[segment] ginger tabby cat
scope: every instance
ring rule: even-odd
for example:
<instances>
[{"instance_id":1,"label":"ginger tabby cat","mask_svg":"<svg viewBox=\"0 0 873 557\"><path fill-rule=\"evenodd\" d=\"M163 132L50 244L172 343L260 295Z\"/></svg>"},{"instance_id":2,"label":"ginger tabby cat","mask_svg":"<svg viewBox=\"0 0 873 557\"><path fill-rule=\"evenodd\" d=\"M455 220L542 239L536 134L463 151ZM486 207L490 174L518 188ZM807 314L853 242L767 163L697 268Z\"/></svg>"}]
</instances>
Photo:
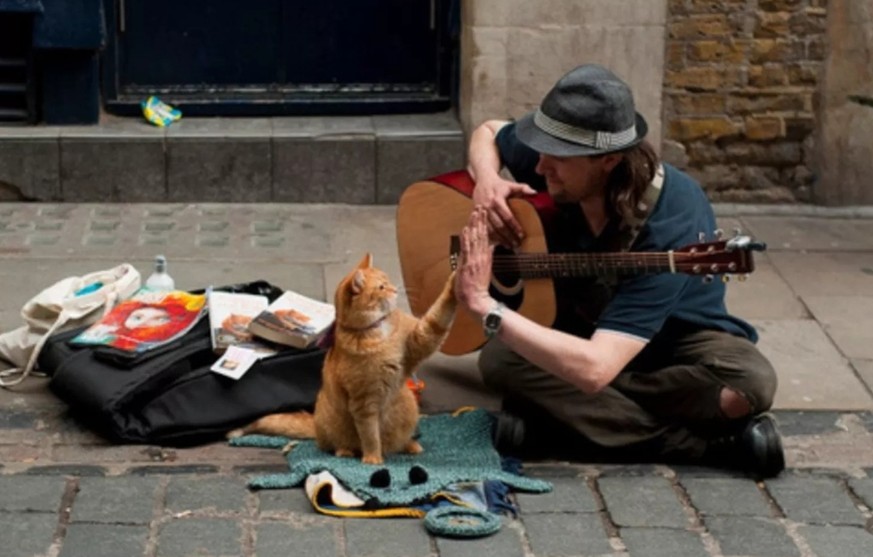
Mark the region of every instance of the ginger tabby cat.
<instances>
[{"instance_id":1,"label":"ginger tabby cat","mask_svg":"<svg viewBox=\"0 0 873 557\"><path fill-rule=\"evenodd\" d=\"M336 319L334 341L326 356L322 371L322 386L317 396L314 413L302 412L268 415L243 428L229 432L229 438L252 433L314 438L320 449L341 456L362 455L362 463L381 464L385 454L400 452L418 454L424 449L413 439L419 416L417 403L406 382L418 365L437 350L447 334L455 314L456 302L453 290L454 274L450 276L440 296L420 319L397 308L397 290L385 273L372 265L372 256L368 253L353 271L340 282L335 295Z\"/></svg>"}]
</instances>

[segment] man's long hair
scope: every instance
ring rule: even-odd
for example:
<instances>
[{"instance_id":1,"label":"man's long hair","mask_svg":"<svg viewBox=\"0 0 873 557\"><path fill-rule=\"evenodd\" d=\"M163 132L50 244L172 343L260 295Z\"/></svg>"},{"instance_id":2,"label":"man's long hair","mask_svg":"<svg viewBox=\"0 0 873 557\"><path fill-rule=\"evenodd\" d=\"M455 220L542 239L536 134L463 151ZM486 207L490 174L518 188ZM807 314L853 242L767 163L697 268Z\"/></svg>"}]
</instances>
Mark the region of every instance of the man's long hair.
<instances>
[{"instance_id":1,"label":"man's long hair","mask_svg":"<svg viewBox=\"0 0 873 557\"><path fill-rule=\"evenodd\" d=\"M614 216L620 218L635 211L646 189L654 177L657 168L660 162L659 157L650 143L644 140L637 145L623 152L623 158L611 172L607 182L607 210Z\"/></svg>"}]
</instances>

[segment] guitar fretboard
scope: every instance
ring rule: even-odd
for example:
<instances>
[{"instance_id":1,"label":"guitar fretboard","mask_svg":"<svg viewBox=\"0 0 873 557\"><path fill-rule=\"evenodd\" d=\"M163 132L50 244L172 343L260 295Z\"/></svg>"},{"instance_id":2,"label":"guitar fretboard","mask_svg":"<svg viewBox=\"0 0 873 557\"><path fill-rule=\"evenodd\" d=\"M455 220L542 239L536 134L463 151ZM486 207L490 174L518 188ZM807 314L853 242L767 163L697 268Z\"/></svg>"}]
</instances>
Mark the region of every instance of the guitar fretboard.
<instances>
[{"instance_id":1,"label":"guitar fretboard","mask_svg":"<svg viewBox=\"0 0 873 557\"><path fill-rule=\"evenodd\" d=\"M661 252L626 252L628 253L542 254L495 254L493 264L493 271L497 274L507 273L516 274L523 278L577 277L607 275L621 275L628 276L667 272L675 272L675 267L671 267L670 254Z\"/></svg>"}]
</instances>

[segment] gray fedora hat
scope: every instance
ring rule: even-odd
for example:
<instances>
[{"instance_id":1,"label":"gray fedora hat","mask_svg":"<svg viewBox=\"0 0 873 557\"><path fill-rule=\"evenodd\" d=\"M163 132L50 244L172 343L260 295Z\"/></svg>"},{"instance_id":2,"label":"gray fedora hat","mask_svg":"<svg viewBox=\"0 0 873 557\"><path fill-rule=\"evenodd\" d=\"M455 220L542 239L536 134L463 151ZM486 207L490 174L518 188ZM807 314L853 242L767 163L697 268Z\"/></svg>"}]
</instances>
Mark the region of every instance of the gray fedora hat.
<instances>
[{"instance_id":1,"label":"gray fedora hat","mask_svg":"<svg viewBox=\"0 0 873 557\"><path fill-rule=\"evenodd\" d=\"M540 107L517 121L516 132L518 139L539 153L557 156L591 156L624 150L640 143L646 135L648 128L646 121L635 109L632 92L627 84L606 68L595 64L586 64L573 69L562 77L544 98Z\"/></svg>"}]
</instances>

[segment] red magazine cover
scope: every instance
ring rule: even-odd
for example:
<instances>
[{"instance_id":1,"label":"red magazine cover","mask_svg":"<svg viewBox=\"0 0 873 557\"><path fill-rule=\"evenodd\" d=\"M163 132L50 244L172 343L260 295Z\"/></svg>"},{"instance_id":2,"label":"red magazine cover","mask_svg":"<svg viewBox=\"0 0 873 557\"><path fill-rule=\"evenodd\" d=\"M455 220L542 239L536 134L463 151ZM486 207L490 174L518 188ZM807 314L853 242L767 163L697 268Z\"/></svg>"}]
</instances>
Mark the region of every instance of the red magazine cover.
<instances>
[{"instance_id":1,"label":"red magazine cover","mask_svg":"<svg viewBox=\"0 0 873 557\"><path fill-rule=\"evenodd\" d=\"M83 332L69 341L74 344L105 346L132 353L140 353L168 343L183 335L193 327L206 312L206 296L192 294L182 291L154 291L143 287L130 298L119 303L102 318Z\"/></svg>"}]
</instances>

